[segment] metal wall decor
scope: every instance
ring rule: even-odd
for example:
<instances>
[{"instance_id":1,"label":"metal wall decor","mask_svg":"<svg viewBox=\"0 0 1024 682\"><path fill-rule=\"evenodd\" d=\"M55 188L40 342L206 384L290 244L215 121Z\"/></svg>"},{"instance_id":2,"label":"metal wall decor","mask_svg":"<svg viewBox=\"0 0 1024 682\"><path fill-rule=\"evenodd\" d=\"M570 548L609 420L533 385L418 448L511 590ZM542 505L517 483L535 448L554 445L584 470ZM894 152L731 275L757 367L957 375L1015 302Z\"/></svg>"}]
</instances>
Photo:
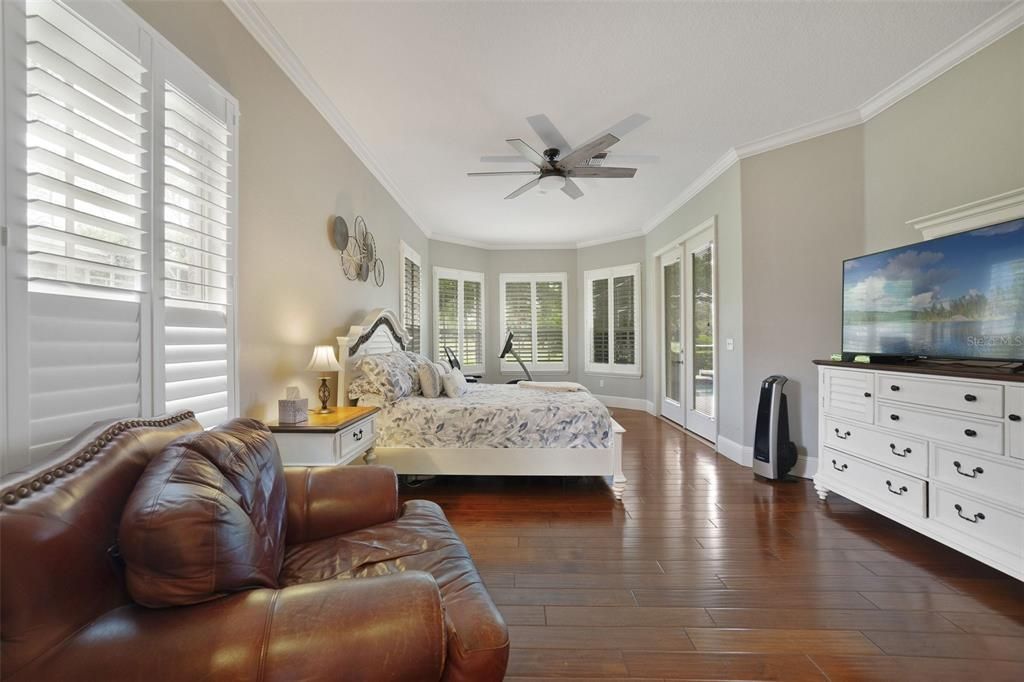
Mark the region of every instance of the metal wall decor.
<instances>
[{"instance_id":1,"label":"metal wall decor","mask_svg":"<svg viewBox=\"0 0 1024 682\"><path fill-rule=\"evenodd\" d=\"M357 216L354 223L354 229L350 232L343 218L339 216L334 221L332 236L335 247L339 252L342 270L349 280L368 281L371 276L378 287L382 287L385 280L385 270L383 262L378 256L374 238L368 229L362 216Z\"/></svg>"}]
</instances>

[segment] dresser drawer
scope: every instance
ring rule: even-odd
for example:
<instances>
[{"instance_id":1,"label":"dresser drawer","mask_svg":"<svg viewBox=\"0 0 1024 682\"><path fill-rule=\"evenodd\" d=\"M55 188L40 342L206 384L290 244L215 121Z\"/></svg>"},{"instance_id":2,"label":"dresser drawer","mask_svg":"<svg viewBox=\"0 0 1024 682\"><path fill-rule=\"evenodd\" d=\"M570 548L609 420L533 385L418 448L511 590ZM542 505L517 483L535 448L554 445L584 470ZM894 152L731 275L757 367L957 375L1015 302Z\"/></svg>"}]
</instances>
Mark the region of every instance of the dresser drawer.
<instances>
[{"instance_id":1,"label":"dresser drawer","mask_svg":"<svg viewBox=\"0 0 1024 682\"><path fill-rule=\"evenodd\" d=\"M338 458L340 462L347 462L372 447L374 440L374 419L365 419L339 432L337 436L338 440Z\"/></svg>"},{"instance_id":2,"label":"dresser drawer","mask_svg":"<svg viewBox=\"0 0 1024 682\"><path fill-rule=\"evenodd\" d=\"M905 402L923 406L927 406L998 418L1003 417L1003 387L999 385L914 377L908 377L904 375L886 375L880 372L877 376L877 396L881 399Z\"/></svg>"},{"instance_id":3,"label":"dresser drawer","mask_svg":"<svg viewBox=\"0 0 1024 682\"><path fill-rule=\"evenodd\" d=\"M872 423L874 416L874 373L867 371L827 369L823 375L824 410L827 414Z\"/></svg>"},{"instance_id":4,"label":"dresser drawer","mask_svg":"<svg viewBox=\"0 0 1024 682\"><path fill-rule=\"evenodd\" d=\"M910 407L898 403L884 402L880 401L877 407L877 423L892 431L903 432L923 436L931 440L939 440L972 450L999 455L1003 455L1003 424L996 422L991 422L968 416L950 415Z\"/></svg>"},{"instance_id":5,"label":"dresser drawer","mask_svg":"<svg viewBox=\"0 0 1024 682\"><path fill-rule=\"evenodd\" d=\"M849 421L825 417L825 445L921 477L926 477L928 473L928 450L926 441L908 435L886 432L877 428Z\"/></svg>"},{"instance_id":6,"label":"dresser drawer","mask_svg":"<svg viewBox=\"0 0 1024 682\"><path fill-rule=\"evenodd\" d=\"M1024 469L1001 462L996 462L940 445L934 445L932 451L931 478L940 483L985 499L1000 502L1024 512Z\"/></svg>"},{"instance_id":7,"label":"dresser drawer","mask_svg":"<svg viewBox=\"0 0 1024 682\"><path fill-rule=\"evenodd\" d=\"M1007 453L1012 457L1024 460L1024 386L1009 386L1006 390L1006 427Z\"/></svg>"},{"instance_id":8,"label":"dresser drawer","mask_svg":"<svg viewBox=\"0 0 1024 682\"><path fill-rule=\"evenodd\" d=\"M881 505L892 509L922 517L926 516L926 482L915 477L896 472L855 457L850 456L825 448L825 462L820 466L829 467L828 475L831 479L873 498ZM837 488L841 494L843 489Z\"/></svg>"},{"instance_id":9,"label":"dresser drawer","mask_svg":"<svg viewBox=\"0 0 1024 682\"><path fill-rule=\"evenodd\" d=\"M962 534L966 541L981 542L1018 557L1024 556L1024 516L1000 508L941 486L933 485L931 489L930 514L932 521Z\"/></svg>"}]
</instances>

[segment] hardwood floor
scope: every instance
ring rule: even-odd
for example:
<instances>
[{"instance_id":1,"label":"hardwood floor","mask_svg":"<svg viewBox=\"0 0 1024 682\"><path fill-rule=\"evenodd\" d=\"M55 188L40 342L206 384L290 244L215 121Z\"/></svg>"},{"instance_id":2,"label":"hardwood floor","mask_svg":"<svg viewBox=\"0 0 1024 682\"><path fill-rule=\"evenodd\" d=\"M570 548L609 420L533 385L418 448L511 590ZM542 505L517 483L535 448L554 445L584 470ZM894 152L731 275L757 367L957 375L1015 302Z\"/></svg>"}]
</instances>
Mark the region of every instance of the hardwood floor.
<instances>
[{"instance_id":1,"label":"hardwood floor","mask_svg":"<svg viewBox=\"0 0 1024 682\"><path fill-rule=\"evenodd\" d=\"M809 481L771 483L753 480L752 472L718 455L706 444L645 413L613 409L615 417L625 428L624 463L630 482L624 501L616 504L604 482L594 479L540 479L446 478L412 489L403 487L403 497L437 500L465 540L510 628L512 648L508 680L552 678L580 680L955 680L1024 680L1024 584L835 495L820 504Z\"/></svg>"}]
</instances>

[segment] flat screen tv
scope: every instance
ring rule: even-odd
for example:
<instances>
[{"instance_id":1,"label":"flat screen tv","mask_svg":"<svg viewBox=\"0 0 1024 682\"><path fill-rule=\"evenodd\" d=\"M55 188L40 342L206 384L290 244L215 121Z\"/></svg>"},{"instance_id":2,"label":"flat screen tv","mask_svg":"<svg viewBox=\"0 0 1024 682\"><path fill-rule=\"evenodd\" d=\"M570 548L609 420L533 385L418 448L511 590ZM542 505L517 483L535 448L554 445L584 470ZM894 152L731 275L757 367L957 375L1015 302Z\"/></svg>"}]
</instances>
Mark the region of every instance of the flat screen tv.
<instances>
[{"instance_id":1,"label":"flat screen tv","mask_svg":"<svg viewBox=\"0 0 1024 682\"><path fill-rule=\"evenodd\" d=\"M1024 218L843 261L843 352L848 353L938 359L1024 361Z\"/></svg>"}]
</instances>

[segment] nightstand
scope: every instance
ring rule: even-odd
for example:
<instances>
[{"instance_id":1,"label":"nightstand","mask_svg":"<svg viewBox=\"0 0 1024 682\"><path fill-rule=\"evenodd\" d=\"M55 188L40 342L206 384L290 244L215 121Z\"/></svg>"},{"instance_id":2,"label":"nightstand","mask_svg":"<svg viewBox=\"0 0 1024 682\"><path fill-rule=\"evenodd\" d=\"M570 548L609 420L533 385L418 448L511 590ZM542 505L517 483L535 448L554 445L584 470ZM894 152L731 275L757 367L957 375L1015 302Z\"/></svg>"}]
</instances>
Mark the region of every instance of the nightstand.
<instances>
[{"instance_id":1,"label":"nightstand","mask_svg":"<svg viewBox=\"0 0 1024 682\"><path fill-rule=\"evenodd\" d=\"M308 422L297 424L280 424L271 421L268 425L275 436L284 466L331 466L348 464L371 451L375 441L375 418L378 407L337 407L327 414L310 413Z\"/></svg>"}]
</instances>

